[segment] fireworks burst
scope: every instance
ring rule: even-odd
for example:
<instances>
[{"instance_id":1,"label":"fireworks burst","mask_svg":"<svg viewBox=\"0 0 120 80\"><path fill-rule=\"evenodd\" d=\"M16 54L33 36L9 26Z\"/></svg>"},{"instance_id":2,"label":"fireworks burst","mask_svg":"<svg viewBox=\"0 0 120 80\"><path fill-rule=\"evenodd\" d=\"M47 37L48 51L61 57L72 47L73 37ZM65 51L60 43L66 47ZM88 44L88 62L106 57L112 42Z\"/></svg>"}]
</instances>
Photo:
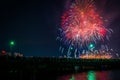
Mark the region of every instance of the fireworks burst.
<instances>
[{"instance_id":1,"label":"fireworks burst","mask_svg":"<svg viewBox=\"0 0 120 80\"><path fill-rule=\"evenodd\" d=\"M92 42L97 43L99 41L104 41L105 38L109 40L109 34L110 34L112 30L111 29L107 29L105 25L106 22L107 24L107 20L102 17L101 16L99 13L97 13L94 3L94 1L92 0L75 0L71 5L69 9L65 12L61 18L61 24L62 28L61 26L62 33L61 31L62 39L60 40L63 40L71 45L76 46L77 44L77 47L82 47L82 46L90 44Z\"/></svg>"}]
</instances>

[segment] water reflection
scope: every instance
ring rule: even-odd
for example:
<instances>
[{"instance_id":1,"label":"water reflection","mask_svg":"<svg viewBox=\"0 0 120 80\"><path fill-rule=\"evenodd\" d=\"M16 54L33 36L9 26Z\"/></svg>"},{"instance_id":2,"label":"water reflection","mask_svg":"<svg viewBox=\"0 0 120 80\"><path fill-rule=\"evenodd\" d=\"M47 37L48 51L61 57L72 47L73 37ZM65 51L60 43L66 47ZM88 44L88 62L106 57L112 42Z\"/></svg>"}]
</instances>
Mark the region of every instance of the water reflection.
<instances>
[{"instance_id":1,"label":"water reflection","mask_svg":"<svg viewBox=\"0 0 120 80\"><path fill-rule=\"evenodd\" d=\"M111 77L111 72L109 71L90 71L86 72L83 72L81 73L68 75L59 77L58 80L112 80Z\"/></svg>"},{"instance_id":2,"label":"water reflection","mask_svg":"<svg viewBox=\"0 0 120 80\"><path fill-rule=\"evenodd\" d=\"M96 75L94 71L89 71L87 74L87 80L96 80Z\"/></svg>"}]
</instances>

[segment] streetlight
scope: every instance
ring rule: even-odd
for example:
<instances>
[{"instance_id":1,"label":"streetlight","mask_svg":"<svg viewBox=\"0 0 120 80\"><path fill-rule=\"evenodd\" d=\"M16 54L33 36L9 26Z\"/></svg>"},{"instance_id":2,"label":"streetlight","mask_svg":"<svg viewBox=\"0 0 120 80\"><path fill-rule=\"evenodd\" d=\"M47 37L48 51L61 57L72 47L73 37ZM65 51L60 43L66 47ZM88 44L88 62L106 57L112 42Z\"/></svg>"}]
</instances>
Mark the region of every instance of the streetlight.
<instances>
[{"instance_id":1,"label":"streetlight","mask_svg":"<svg viewBox=\"0 0 120 80\"><path fill-rule=\"evenodd\" d=\"M14 41L11 41L10 44L12 46L14 46L15 42L14 44Z\"/></svg>"},{"instance_id":2,"label":"streetlight","mask_svg":"<svg viewBox=\"0 0 120 80\"><path fill-rule=\"evenodd\" d=\"M9 45L10 43L10 48L11 54L12 56L13 48L14 44L15 46L15 42L14 41L10 41Z\"/></svg>"}]
</instances>

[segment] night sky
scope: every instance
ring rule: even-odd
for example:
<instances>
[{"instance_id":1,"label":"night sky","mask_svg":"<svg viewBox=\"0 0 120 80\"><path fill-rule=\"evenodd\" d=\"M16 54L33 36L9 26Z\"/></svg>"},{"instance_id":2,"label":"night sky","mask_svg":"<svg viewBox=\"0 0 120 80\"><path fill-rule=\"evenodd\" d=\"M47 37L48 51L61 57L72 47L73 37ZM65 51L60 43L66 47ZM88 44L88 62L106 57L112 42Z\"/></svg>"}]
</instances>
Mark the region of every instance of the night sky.
<instances>
[{"instance_id":1,"label":"night sky","mask_svg":"<svg viewBox=\"0 0 120 80\"><path fill-rule=\"evenodd\" d=\"M2 0L4 1L0 2L0 50L5 50L9 52L9 42L10 40L14 40L15 42L14 51L22 53L26 56L59 56L60 54L59 50L59 45L57 41L56 40L57 34L58 36L57 30L59 26L60 28L60 17L62 14L65 8L65 1L67 0L24 0L26 1L18 0ZM105 6L104 7L105 11L108 15L112 16L111 21L110 19L109 27L113 29L114 33L112 34L109 42L111 47L115 49L120 50L120 46L119 48L120 42L120 0L108 0ZM98 3L100 2L98 1L105 1L103 0L97 0ZM98 4L99 8L100 4Z\"/></svg>"}]
</instances>

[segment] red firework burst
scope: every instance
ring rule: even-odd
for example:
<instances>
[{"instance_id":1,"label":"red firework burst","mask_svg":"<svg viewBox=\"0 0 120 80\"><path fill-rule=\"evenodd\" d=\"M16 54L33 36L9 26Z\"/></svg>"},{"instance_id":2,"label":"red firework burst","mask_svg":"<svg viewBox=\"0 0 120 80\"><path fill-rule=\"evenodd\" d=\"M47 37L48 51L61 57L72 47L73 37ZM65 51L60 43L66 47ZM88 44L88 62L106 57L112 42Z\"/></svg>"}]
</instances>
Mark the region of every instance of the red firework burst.
<instances>
[{"instance_id":1,"label":"red firework burst","mask_svg":"<svg viewBox=\"0 0 120 80\"><path fill-rule=\"evenodd\" d=\"M73 44L74 42L77 43L82 43L82 44L86 43L91 42L91 41L96 42L96 40L103 40L106 35L108 31L109 30L105 28L104 25L105 24L103 18L98 14L100 13L97 13L94 4L93 6L93 1L91 0L87 0L80 2L80 0L76 0L75 3L74 3L70 6L69 10L64 13L62 17L61 23L63 32L65 33L65 36L64 37L68 40L72 40Z\"/></svg>"}]
</instances>

